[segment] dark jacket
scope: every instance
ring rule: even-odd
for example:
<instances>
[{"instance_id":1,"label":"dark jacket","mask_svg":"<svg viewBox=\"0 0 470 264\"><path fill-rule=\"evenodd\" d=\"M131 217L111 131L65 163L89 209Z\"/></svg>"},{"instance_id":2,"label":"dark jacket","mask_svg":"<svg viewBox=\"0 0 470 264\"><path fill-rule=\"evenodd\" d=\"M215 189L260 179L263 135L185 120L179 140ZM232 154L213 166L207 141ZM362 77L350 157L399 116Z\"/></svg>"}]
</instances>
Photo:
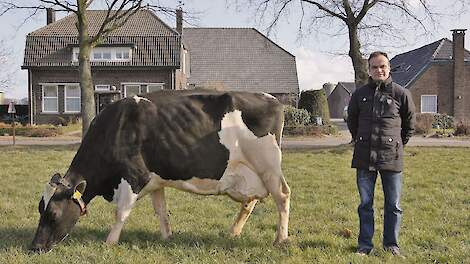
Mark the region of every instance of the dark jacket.
<instances>
[{"instance_id":1,"label":"dark jacket","mask_svg":"<svg viewBox=\"0 0 470 264\"><path fill-rule=\"evenodd\" d=\"M348 110L348 127L355 143L352 165L353 168L366 169L373 171L380 170L398 171L403 171L403 147L411 137L414 130L415 122L415 107L410 92L392 81L390 76L386 81L377 83L370 79L368 84L356 90L353 94L349 103Z\"/></svg>"}]
</instances>

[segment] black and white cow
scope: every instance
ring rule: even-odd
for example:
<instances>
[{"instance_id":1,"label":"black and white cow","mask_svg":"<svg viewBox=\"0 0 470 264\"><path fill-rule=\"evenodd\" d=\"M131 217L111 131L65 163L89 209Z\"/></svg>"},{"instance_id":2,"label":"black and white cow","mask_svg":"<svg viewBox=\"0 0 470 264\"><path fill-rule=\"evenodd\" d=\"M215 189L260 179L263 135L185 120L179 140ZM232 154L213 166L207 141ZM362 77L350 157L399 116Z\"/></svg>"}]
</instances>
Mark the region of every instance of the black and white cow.
<instances>
[{"instance_id":1,"label":"black and white cow","mask_svg":"<svg viewBox=\"0 0 470 264\"><path fill-rule=\"evenodd\" d=\"M258 200L272 195L277 207L279 215L275 243L284 242L288 236L290 190L281 170L281 153L280 146L283 123L283 106L272 96L264 94L195 90L191 91L161 91L140 97L126 98L109 105L94 120L64 177L56 174L46 186L39 206L40 220L31 248L36 251L47 251L66 237L86 209L86 205L95 197L99 195L117 204L116 220L107 238L107 243L117 243L124 223L136 201L151 193L154 209L159 216L162 237L167 238L171 233L165 199L164 188L169 187L204 195L225 194L243 205L230 231L232 235L238 236Z\"/></svg>"}]
</instances>

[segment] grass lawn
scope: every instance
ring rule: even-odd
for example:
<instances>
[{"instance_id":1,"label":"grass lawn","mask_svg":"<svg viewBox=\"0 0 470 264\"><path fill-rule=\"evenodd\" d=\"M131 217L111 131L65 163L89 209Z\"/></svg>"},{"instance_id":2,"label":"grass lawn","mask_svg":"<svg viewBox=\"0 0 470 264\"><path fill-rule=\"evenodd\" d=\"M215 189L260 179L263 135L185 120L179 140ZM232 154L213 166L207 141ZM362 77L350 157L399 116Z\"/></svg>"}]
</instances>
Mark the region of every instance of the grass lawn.
<instances>
[{"instance_id":1,"label":"grass lawn","mask_svg":"<svg viewBox=\"0 0 470 264\"><path fill-rule=\"evenodd\" d=\"M470 263L470 150L463 148L406 148L406 165L402 201L404 212L401 236L401 246L406 259L400 261L381 249L383 197L379 180L376 189L376 234L374 241L376 248L373 255L368 257L357 256L353 253L356 245L358 220L356 210L358 202L354 170L350 169L351 150L347 148L304 152L285 152L283 163L284 172L292 191L290 227L290 243L280 248L272 246L278 214L270 197L257 205L240 238L230 238L227 231L238 211L239 205L224 196L199 196L171 189L167 190L167 198L174 235L167 241L162 240L159 231L158 222L148 197L139 201L123 230L120 243L116 246L106 246L104 242L114 217L114 207L99 196L88 205L89 214L81 219L68 238L49 253L40 255L32 254L27 250L37 226L39 214L37 208L44 185L55 171L65 172L76 151L76 146L62 147L0 147L0 263L240 263Z\"/></svg>"}]
</instances>

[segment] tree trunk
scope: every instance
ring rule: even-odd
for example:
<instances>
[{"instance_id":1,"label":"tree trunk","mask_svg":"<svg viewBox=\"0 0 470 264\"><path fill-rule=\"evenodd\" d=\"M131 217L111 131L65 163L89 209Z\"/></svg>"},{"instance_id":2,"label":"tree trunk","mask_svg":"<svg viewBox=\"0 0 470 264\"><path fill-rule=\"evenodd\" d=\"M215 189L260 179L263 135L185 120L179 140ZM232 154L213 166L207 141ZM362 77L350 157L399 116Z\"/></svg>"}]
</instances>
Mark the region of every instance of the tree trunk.
<instances>
[{"instance_id":1,"label":"tree trunk","mask_svg":"<svg viewBox=\"0 0 470 264\"><path fill-rule=\"evenodd\" d=\"M90 55L92 47L88 33L88 23L86 15L86 1L82 0L78 0L79 5L77 14L78 20L78 26L80 50L79 57L79 73L81 96L81 105L82 127L82 137L84 137L95 115L95 107L94 92L91 72Z\"/></svg>"},{"instance_id":2,"label":"tree trunk","mask_svg":"<svg viewBox=\"0 0 470 264\"><path fill-rule=\"evenodd\" d=\"M361 45L360 44L357 33L357 25L348 25L350 49L349 50L349 55L352 61L353 66L355 74L355 78L356 88L366 84L368 80L367 63L360 50Z\"/></svg>"}]
</instances>

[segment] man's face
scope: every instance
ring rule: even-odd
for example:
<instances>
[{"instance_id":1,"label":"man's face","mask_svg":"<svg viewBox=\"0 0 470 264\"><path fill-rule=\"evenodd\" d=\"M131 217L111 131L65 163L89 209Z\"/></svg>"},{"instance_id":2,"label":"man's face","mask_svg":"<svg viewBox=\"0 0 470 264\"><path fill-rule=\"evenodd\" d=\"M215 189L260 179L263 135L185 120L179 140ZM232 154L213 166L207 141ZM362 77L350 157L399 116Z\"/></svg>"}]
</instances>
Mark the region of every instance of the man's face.
<instances>
[{"instance_id":1,"label":"man's face","mask_svg":"<svg viewBox=\"0 0 470 264\"><path fill-rule=\"evenodd\" d=\"M390 65L389 61L385 56L381 55L372 58L369 62L369 74L374 81L382 81L386 80L389 76L390 72Z\"/></svg>"}]
</instances>

